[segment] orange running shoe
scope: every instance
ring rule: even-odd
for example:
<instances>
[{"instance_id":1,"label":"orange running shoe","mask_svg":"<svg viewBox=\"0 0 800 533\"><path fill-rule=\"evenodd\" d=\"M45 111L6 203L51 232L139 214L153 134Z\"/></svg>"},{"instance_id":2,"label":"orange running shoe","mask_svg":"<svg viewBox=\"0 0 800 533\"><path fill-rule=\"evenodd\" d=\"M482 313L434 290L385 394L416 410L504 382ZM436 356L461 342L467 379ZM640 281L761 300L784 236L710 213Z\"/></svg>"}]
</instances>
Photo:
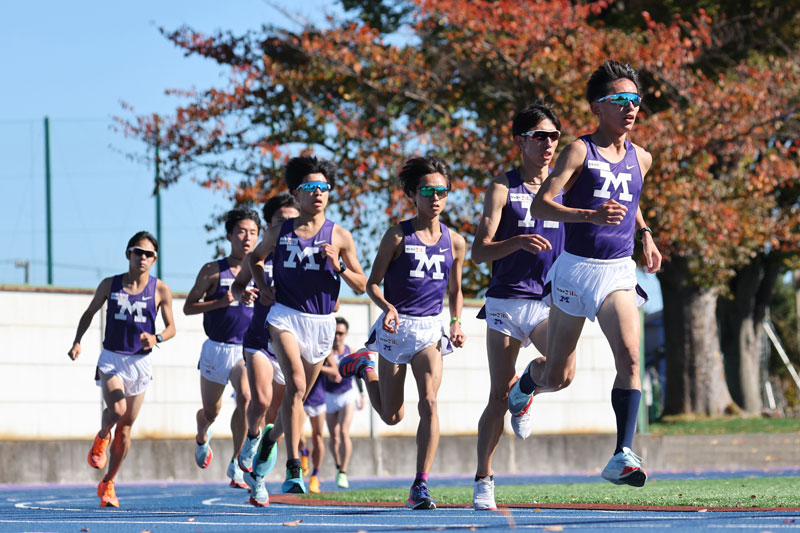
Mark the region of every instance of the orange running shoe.
<instances>
[{"instance_id":1,"label":"orange running shoe","mask_svg":"<svg viewBox=\"0 0 800 533\"><path fill-rule=\"evenodd\" d=\"M104 468L107 463L106 451L109 445L111 438L110 430L108 434L105 438L101 438L99 433L95 436L93 444L88 456L88 464L92 467L98 469Z\"/></svg>"},{"instance_id":2,"label":"orange running shoe","mask_svg":"<svg viewBox=\"0 0 800 533\"><path fill-rule=\"evenodd\" d=\"M114 481L112 480L106 482L101 480L97 489L97 493L100 498L100 507L114 507L119 508L119 502L116 496L115 491Z\"/></svg>"}]
</instances>

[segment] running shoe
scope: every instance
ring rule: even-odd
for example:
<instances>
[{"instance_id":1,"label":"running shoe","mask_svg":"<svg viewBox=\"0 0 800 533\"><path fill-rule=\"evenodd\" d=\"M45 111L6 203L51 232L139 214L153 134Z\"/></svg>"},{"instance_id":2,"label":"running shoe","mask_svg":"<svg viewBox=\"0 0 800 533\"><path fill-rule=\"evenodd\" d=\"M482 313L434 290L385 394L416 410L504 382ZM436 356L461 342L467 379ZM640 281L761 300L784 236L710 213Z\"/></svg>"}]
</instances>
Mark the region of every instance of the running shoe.
<instances>
[{"instance_id":1,"label":"running shoe","mask_svg":"<svg viewBox=\"0 0 800 533\"><path fill-rule=\"evenodd\" d=\"M531 415L531 406L533 398L533 394L526 394L520 390L520 381L518 378L512 386L508 395L508 408L511 415L511 426L516 436L521 439L526 439L531 433L533 426L533 421Z\"/></svg>"},{"instance_id":2,"label":"running shoe","mask_svg":"<svg viewBox=\"0 0 800 533\"><path fill-rule=\"evenodd\" d=\"M408 499L405 504L406 508L414 510L429 510L436 509L435 501L430 496L426 483L420 482L419 484L412 486Z\"/></svg>"},{"instance_id":3,"label":"running shoe","mask_svg":"<svg viewBox=\"0 0 800 533\"><path fill-rule=\"evenodd\" d=\"M257 476L264 477L269 474L276 464L277 456L277 443L268 440L267 436L273 425L269 424L263 430L260 444L253 465L253 471Z\"/></svg>"},{"instance_id":4,"label":"running shoe","mask_svg":"<svg viewBox=\"0 0 800 533\"><path fill-rule=\"evenodd\" d=\"M240 469L244 472L251 472L253 461L257 451L261 436L260 432L254 438L247 435L242 447L237 457L237 461Z\"/></svg>"},{"instance_id":5,"label":"running shoe","mask_svg":"<svg viewBox=\"0 0 800 533\"><path fill-rule=\"evenodd\" d=\"M257 476L251 472L247 472L242 475L245 481L250 490L250 496L249 500L252 505L258 507L267 507L269 504L269 496L262 476Z\"/></svg>"},{"instance_id":6,"label":"running shoe","mask_svg":"<svg viewBox=\"0 0 800 533\"><path fill-rule=\"evenodd\" d=\"M494 496L494 480L487 476L474 482L473 501L473 509L477 511L486 510L496 510L497 508Z\"/></svg>"},{"instance_id":7,"label":"running shoe","mask_svg":"<svg viewBox=\"0 0 800 533\"><path fill-rule=\"evenodd\" d=\"M340 374L344 377L358 376L363 379L365 370L368 368L375 369L375 362L371 359L378 356L377 352L363 350L348 355L342 358L339 362L338 369Z\"/></svg>"},{"instance_id":8,"label":"running shoe","mask_svg":"<svg viewBox=\"0 0 800 533\"><path fill-rule=\"evenodd\" d=\"M106 482L101 480L97 488L97 494L100 498L100 507L119 507L119 502L115 493L114 481L112 480Z\"/></svg>"},{"instance_id":9,"label":"running shoe","mask_svg":"<svg viewBox=\"0 0 800 533\"><path fill-rule=\"evenodd\" d=\"M98 469L104 468L107 463L106 451L109 445L111 438L111 432L109 431L108 435L104 438L100 437L99 433L95 436L92 447L88 455L88 464L92 467Z\"/></svg>"},{"instance_id":10,"label":"running shoe","mask_svg":"<svg viewBox=\"0 0 800 533\"><path fill-rule=\"evenodd\" d=\"M282 485L282 493L298 493L302 494L307 492L303 481L301 468L299 466L294 468L287 468L286 473L286 478Z\"/></svg>"},{"instance_id":11,"label":"running shoe","mask_svg":"<svg viewBox=\"0 0 800 533\"><path fill-rule=\"evenodd\" d=\"M213 457L213 453L210 447L210 442L211 434L210 430L207 430L206 435L205 444L200 444L195 441L195 451L194 453L197 466L203 469L207 468L210 464Z\"/></svg>"},{"instance_id":12,"label":"running shoe","mask_svg":"<svg viewBox=\"0 0 800 533\"><path fill-rule=\"evenodd\" d=\"M309 479L308 493L320 493L320 481L319 476L313 475Z\"/></svg>"},{"instance_id":13,"label":"running shoe","mask_svg":"<svg viewBox=\"0 0 800 533\"><path fill-rule=\"evenodd\" d=\"M647 477L645 470L641 467L642 458L638 456L628 448L624 447L621 452L614 455L604 469L601 476L612 483L619 485L625 484L637 487L641 487L645 484Z\"/></svg>"},{"instance_id":14,"label":"running shoe","mask_svg":"<svg viewBox=\"0 0 800 533\"><path fill-rule=\"evenodd\" d=\"M344 472L337 472L336 483L338 487L345 489L349 488L349 484L347 476Z\"/></svg>"},{"instance_id":15,"label":"running shoe","mask_svg":"<svg viewBox=\"0 0 800 533\"><path fill-rule=\"evenodd\" d=\"M230 483L230 487L235 488L239 488L246 489L247 487L243 477L243 472L238 465L238 461L232 459L228 467L227 472L227 476L231 479Z\"/></svg>"}]
</instances>

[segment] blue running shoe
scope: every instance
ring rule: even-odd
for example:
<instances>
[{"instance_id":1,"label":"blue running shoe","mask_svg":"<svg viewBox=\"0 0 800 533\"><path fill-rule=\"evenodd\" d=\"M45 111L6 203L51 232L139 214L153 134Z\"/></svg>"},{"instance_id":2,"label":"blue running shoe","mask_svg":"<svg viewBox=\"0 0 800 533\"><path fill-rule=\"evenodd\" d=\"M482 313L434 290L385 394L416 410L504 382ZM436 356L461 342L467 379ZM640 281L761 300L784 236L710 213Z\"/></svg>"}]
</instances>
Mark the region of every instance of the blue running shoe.
<instances>
[{"instance_id":1,"label":"blue running shoe","mask_svg":"<svg viewBox=\"0 0 800 533\"><path fill-rule=\"evenodd\" d=\"M239 467L237 461L232 459L228 466L226 475L230 478L230 482L229 486L233 488L237 488L246 489L248 488L244 480L243 475L243 471Z\"/></svg>"},{"instance_id":2,"label":"blue running shoe","mask_svg":"<svg viewBox=\"0 0 800 533\"><path fill-rule=\"evenodd\" d=\"M429 510L436 509L436 505L434 500L430 496L427 486L424 482L419 483L419 484L412 486L409 496L405 506L410 509L415 510Z\"/></svg>"},{"instance_id":3,"label":"blue running shoe","mask_svg":"<svg viewBox=\"0 0 800 533\"><path fill-rule=\"evenodd\" d=\"M286 478L282 485L282 493L292 493L303 494L307 492L303 481L301 468L299 466L295 468L287 468L286 473Z\"/></svg>"},{"instance_id":4,"label":"blue running shoe","mask_svg":"<svg viewBox=\"0 0 800 533\"><path fill-rule=\"evenodd\" d=\"M250 498L249 500L251 504L257 507L267 507L269 504L269 498L267 489L266 489L263 477L257 476L250 472L245 472L243 477L250 490Z\"/></svg>"},{"instance_id":5,"label":"blue running shoe","mask_svg":"<svg viewBox=\"0 0 800 533\"><path fill-rule=\"evenodd\" d=\"M269 474L276 464L277 456L277 447L276 442L269 441L268 434L274 424L270 424L265 427L263 431L260 445L253 464L253 471L256 476L264 477Z\"/></svg>"},{"instance_id":6,"label":"blue running shoe","mask_svg":"<svg viewBox=\"0 0 800 533\"><path fill-rule=\"evenodd\" d=\"M207 468L210 464L213 457L213 452L210 446L211 431L210 429L206 431L206 438L204 444L195 443L195 453L194 453L197 466L203 469Z\"/></svg>"},{"instance_id":7,"label":"blue running shoe","mask_svg":"<svg viewBox=\"0 0 800 533\"><path fill-rule=\"evenodd\" d=\"M368 368L375 369L375 363L372 359L373 356L377 357L379 355L375 352L366 350L362 350L348 355L340 359L338 367L339 372L344 378L357 376L363 379L365 370Z\"/></svg>"},{"instance_id":8,"label":"blue running shoe","mask_svg":"<svg viewBox=\"0 0 800 533\"><path fill-rule=\"evenodd\" d=\"M251 472L254 458L258 450L258 447L260 442L261 434L259 434L252 438L248 434L237 457L238 464L240 469L245 472Z\"/></svg>"}]
</instances>

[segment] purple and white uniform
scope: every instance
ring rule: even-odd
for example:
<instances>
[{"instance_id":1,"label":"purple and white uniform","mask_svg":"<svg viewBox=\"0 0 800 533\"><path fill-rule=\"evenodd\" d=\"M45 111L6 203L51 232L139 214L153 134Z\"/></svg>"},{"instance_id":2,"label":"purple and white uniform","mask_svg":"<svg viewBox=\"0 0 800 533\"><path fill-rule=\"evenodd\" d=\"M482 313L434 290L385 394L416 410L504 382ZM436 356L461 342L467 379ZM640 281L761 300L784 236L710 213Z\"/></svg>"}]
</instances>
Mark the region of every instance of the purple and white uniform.
<instances>
[{"instance_id":1,"label":"purple and white uniform","mask_svg":"<svg viewBox=\"0 0 800 533\"><path fill-rule=\"evenodd\" d=\"M320 374L314 383L303 405L305 411L308 416L311 417L317 416L326 412L325 391L322 382L322 375Z\"/></svg>"},{"instance_id":2,"label":"purple and white uniform","mask_svg":"<svg viewBox=\"0 0 800 533\"><path fill-rule=\"evenodd\" d=\"M309 239L300 238L294 231L295 218L283 222L275 248L273 260L273 274L276 290L276 300L267 317L267 322L279 329L291 332L297 340L302 357L314 365L326 357L331 351L335 330L335 320L333 312L339 293L341 279L328 262L320 247L323 244L331 244L335 223L326 219L318 233Z\"/></svg>"},{"instance_id":3,"label":"purple and white uniform","mask_svg":"<svg viewBox=\"0 0 800 533\"><path fill-rule=\"evenodd\" d=\"M625 142L626 153L619 162L611 163L602 156L589 134L580 138L586 146L587 152L582 171L564 197L564 206L585 209L597 209L609 200L614 199L628 209L620 225L597 225L589 223L565 223L565 242L564 251L550 270L547 279L552 285L553 303L565 312L574 316L583 316L593 321L602 303L609 294L618 290L636 290L637 302L641 306L648 297L637 283L635 271L636 266L631 257L633 252L636 217L643 182L643 178L635 148L627 138Z\"/></svg>"},{"instance_id":4,"label":"purple and white uniform","mask_svg":"<svg viewBox=\"0 0 800 533\"><path fill-rule=\"evenodd\" d=\"M537 326L549 316L549 299L545 299L545 278L555 260L562 251L564 244L564 227L560 222L534 219L529 211L536 194L526 188L517 168L506 173L508 184L508 194L494 238L495 242L506 240L518 235L541 235L551 243L553 249L534 254L520 250L492 262L492 277L486 296L486 306L478 313L478 318L486 318L488 327L521 341L523 346L530 344L530 335ZM561 192L553 199L561 204L563 199Z\"/></svg>"},{"instance_id":5,"label":"purple and white uniform","mask_svg":"<svg viewBox=\"0 0 800 533\"><path fill-rule=\"evenodd\" d=\"M96 369L106 375L116 375L122 380L125 396L135 396L145 391L152 378L152 369L150 357L146 357L152 350L142 348L139 336L143 333L155 334L157 278L150 276L144 290L138 294L127 293L122 286L123 273L112 278L106 314L106 325L102 349ZM100 386L99 373L95 379Z\"/></svg>"},{"instance_id":6,"label":"purple and white uniform","mask_svg":"<svg viewBox=\"0 0 800 533\"><path fill-rule=\"evenodd\" d=\"M321 375L321 379L325 393L326 412L331 413L336 413L350 403L358 401L359 394L354 386L354 377L343 378L341 382L337 383L329 378L327 375ZM342 355L333 354L333 363L338 366L339 360L343 357L351 353L351 349L345 345Z\"/></svg>"},{"instance_id":7,"label":"purple and white uniform","mask_svg":"<svg viewBox=\"0 0 800 533\"><path fill-rule=\"evenodd\" d=\"M377 319L371 330L367 347L375 351L388 360L396 364L407 364L415 354L427 347L441 342L443 355L453 351L440 318L443 300L447 289L449 273L453 263L453 253L449 230L446 225L440 222L441 236L437 243L427 245L421 241L415 231L411 219L400 223L403 233L403 251L389 266L383 280L385 299L395 307L399 316L396 333L388 333L382 328L383 314Z\"/></svg>"},{"instance_id":8,"label":"purple and white uniform","mask_svg":"<svg viewBox=\"0 0 800 533\"><path fill-rule=\"evenodd\" d=\"M198 365L202 377L210 381L224 385L228 382L232 368L242 360L242 342L245 332L252 320L254 307L242 305L238 300L234 300L227 306L209 311L203 313L203 327L208 338L203 345ZM226 298L235 277L226 257L217 261L219 276L218 282L214 292L205 297L205 302Z\"/></svg>"},{"instance_id":9,"label":"purple and white uniform","mask_svg":"<svg viewBox=\"0 0 800 533\"><path fill-rule=\"evenodd\" d=\"M243 340L243 347L245 351L255 354L260 353L268 358L273 367L273 381L281 385L285 385L285 379L276 357L270 350L269 337L267 327L266 318L272 306L270 305L266 306L260 303L260 299L256 299L253 306L253 314L252 319L245 333ZM273 275L272 253L265 260L264 267L264 275L266 284L270 287L274 286Z\"/></svg>"}]
</instances>

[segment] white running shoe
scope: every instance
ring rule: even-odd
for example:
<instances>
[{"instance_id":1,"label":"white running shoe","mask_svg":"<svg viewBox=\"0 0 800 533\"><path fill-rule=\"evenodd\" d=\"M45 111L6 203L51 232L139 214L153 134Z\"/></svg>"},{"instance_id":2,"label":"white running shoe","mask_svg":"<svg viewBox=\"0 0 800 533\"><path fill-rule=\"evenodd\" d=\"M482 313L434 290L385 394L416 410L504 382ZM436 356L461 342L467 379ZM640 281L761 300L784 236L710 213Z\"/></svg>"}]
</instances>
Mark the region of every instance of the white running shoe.
<instances>
[{"instance_id":1,"label":"white running shoe","mask_svg":"<svg viewBox=\"0 0 800 533\"><path fill-rule=\"evenodd\" d=\"M243 476L243 472L239 466L237 460L233 459L229 464L227 471L227 475L230 479L230 487L235 488L247 489L248 487L245 482Z\"/></svg>"},{"instance_id":2,"label":"white running shoe","mask_svg":"<svg viewBox=\"0 0 800 533\"><path fill-rule=\"evenodd\" d=\"M237 458L237 461L240 469L245 472L251 472L254 457L258 449L261 437L261 432L259 432L257 436L251 438L248 433Z\"/></svg>"},{"instance_id":3,"label":"white running shoe","mask_svg":"<svg viewBox=\"0 0 800 533\"><path fill-rule=\"evenodd\" d=\"M490 510L496 510L497 508L494 496L494 480L487 476L474 482L473 501L473 507L475 511Z\"/></svg>"},{"instance_id":4,"label":"white running shoe","mask_svg":"<svg viewBox=\"0 0 800 533\"><path fill-rule=\"evenodd\" d=\"M530 436L533 426L533 422L531 414L531 406L533 398L533 394L526 394L521 391L519 384L519 378L512 386L509 392L508 399L508 408L511 415L511 426L516 436L521 439L525 439Z\"/></svg>"},{"instance_id":5,"label":"white running shoe","mask_svg":"<svg viewBox=\"0 0 800 533\"><path fill-rule=\"evenodd\" d=\"M246 472L244 475L244 479L250 490L250 498L249 500L252 505L258 507L267 507L269 504L269 495L264 483L264 478L261 476L257 476L251 472Z\"/></svg>"},{"instance_id":6,"label":"white running shoe","mask_svg":"<svg viewBox=\"0 0 800 533\"><path fill-rule=\"evenodd\" d=\"M622 452L615 454L606 466L602 473L602 477L612 483L619 485L625 484L637 487L643 487L647 478L647 474L642 467L642 458L638 456L625 446Z\"/></svg>"}]
</instances>

